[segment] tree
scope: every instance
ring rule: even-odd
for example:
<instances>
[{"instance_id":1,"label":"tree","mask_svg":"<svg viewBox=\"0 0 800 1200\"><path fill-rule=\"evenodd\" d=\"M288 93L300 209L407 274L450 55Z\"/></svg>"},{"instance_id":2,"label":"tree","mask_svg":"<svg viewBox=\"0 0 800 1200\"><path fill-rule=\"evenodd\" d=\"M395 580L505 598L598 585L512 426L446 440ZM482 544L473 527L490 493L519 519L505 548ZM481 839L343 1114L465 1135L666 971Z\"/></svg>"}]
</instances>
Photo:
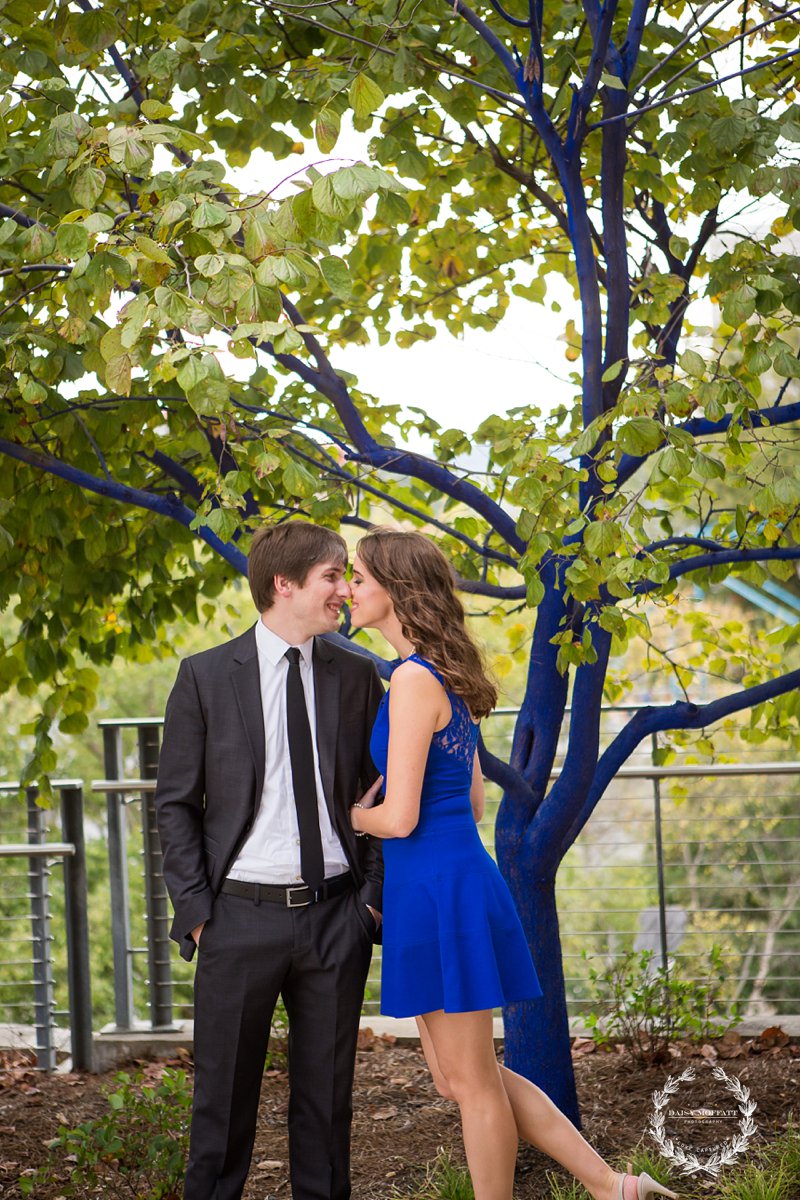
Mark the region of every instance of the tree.
<instances>
[{"instance_id":1,"label":"tree","mask_svg":"<svg viewBox=\"0 0 800 1200\"><path fill-rule=\"evenodd\" d=\"M3 411L0 520L7 531L1 601L16 598L21 636L0 661L0 683L26 690L50 682L29 773L53 768L48 727L82 728L91 699L93 672L73 662L132 654L244 566L249 531L260 521L302 513L320 521L366 525L375 509L427 528L450 553L466 593L538 607L526 692L508 763L483 751L484 771L505 789L497 824L497 855L514 893L545 985L545 1000L506 1012L507 1056L576 1119L553 884L559 864L621 764L655 730L704 728L728 714L752 707L758 729L797 732L796 627L765 648L694 618L709 648L703 661L682 660L679 644L656 647L686 698L661 709L644 705L600 752L600 700L625 686L607 673L611 650L647 633L648 604L677 612L684 580L709 585L735 570L752 581L795 574L800 484L792 468L800 403L789 394L800 372L794 348L800 299L793 231L799 228L796 8L747 0L693 8L680 0L587 0L546 11L540 0L492 0L474 10L460 0L316 3L143 0L130 12L99 0L47 8L41 0L10 0L3 9L0 224ZM473 474L458 462L469 440L365 394L338 362L368 331L401 344L498 324L513 294L542 305L554 276L572 284L581 315L564 328L576 403L543 413L521 383L516 405L477 430L487 467ZM230 175L257 151L288 159L314 136L321 156L286 195L242 195ZM370 140L367 161L340 166L331 158L346 114ZM566 763L551 786L551 770L569 692L573 710ZM720 679L720 699L698 706L690 691L703 670ZM403 447L412 424L433 439L433 458ZM719 310L716 329L697 326L701 298ZM770 225L754 233L742 219L767 204Z\"/></svg>"}]
</instances>

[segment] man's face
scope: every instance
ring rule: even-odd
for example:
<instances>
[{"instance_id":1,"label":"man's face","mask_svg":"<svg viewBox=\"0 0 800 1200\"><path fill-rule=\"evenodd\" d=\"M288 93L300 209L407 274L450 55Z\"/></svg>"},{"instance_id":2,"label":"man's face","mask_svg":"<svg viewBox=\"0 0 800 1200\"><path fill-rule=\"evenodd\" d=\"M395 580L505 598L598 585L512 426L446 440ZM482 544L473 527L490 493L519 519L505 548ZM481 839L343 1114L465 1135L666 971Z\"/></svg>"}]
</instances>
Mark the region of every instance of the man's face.
<instances>
[{"instance_id":1,"label":"man's face","mask_svg":"<svg viewBox=\"0 0 800 1200\"><path fill-rule=\"evenodd\" d=\"M304 634L304 638L335 631L338 627L343 604L349 599L350 591L345 576L346 565L338 561L320 562L310 569L303 585L293 585L289 600L292 617Z\"/></svg>"}]
</instances>

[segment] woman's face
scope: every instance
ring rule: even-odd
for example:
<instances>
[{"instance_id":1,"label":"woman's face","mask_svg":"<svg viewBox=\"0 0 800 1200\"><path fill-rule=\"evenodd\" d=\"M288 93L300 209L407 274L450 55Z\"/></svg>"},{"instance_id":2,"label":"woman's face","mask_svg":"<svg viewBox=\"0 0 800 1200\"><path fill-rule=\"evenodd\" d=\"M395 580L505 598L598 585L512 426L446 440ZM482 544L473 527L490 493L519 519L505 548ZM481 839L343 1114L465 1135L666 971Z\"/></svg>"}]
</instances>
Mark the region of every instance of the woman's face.
<instances>
[{"instance_id":1,"label":"woman's face","mask_svg":"<svg viewBox=\"0 0 800 1200\"><path fill-rule=\"evenodd\" d=\"M350 606L351 612L351 624L353 628L380 627L393 613L393 605L388 593L377 581L357 555L354 560L350 585L352 598Z\"/></svg>"}]
</instances>

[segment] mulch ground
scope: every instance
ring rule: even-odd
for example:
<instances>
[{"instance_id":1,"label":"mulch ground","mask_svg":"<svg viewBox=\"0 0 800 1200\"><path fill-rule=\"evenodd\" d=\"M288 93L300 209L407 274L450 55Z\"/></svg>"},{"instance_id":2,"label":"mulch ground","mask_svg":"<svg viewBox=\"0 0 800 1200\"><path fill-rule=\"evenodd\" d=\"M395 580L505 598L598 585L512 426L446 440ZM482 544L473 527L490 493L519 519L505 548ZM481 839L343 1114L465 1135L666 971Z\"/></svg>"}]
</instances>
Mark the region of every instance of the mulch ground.
<instances>
[{"instance_id":1,"label":"mulch ground","mask_svg":"<svg viewBox=\"0 0 800 1200\"><path fill-rule=\"evenodd\" d=\"M686 1104L701 1106L716 1083L712 1083L711 1068L717 1063L749 1089L758 1106L754 1115L758 1130L750 1150L773 1140L800 1111L800 1049L776 1029L747 1042L732 1034L707 1046L673 1046L670 1063L648 1067L636 1066L622 1049L596 1050L591 1042L575 1041L573 1052L585 1135L606 1158L618 1165L638 1147L653 1149L647 1131L654 1091L690 1064L696 1067L697 1082L687 1086ZM420 1050L363 1032L357 1061L353 1142L354 1200L375 1200L414 1192L443 1146L456 1164L464 1163L455 1104L440 1098L434 1091ZM20 1197L19 1179L22 1172L41 1165L47 1156L46 1143L55 1137L62 1122L74 1126L108 1110L105 1092L113 1081L108 1077L79 1074L42 1075L34 1070L29 1055L16 1053L0 1056L0 1197L4 1200ZM282 1069L265 1072L257 1143L244 1200L290 1200L286 1145L287 1081ZM515 1193L517 1200L543 1200L551 1195L545 1172L553 1168L551 1161L529 1147L521 1148ZM59 1200L70 1166L65 1163L63 1177L36 1189L36 1200ZM156 1080L166 1065L191 1068L190 1059L137 1064L148 1080ZM109 1196L109 1189L87 1192L85 1196Z\"/></svg>"}]
</instances>

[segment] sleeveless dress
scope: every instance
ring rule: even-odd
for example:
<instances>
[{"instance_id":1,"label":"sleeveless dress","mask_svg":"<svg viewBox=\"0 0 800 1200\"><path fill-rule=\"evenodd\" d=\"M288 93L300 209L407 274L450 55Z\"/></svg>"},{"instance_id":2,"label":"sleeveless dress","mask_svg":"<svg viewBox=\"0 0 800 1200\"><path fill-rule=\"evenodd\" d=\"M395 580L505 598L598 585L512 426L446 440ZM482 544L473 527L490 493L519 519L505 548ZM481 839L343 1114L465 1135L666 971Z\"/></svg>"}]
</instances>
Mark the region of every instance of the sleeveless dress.
<instances>
[{"instance_id":1,"label":"sleeveless dress","mask_svg":"<svg viewBox=\"0 0 800 1200\"><path fill-rule=\"evenodd\" d=\"M440 1010L453 1013L483 1010L542 995L526 939L509 891L497 866L480 839L470 804L471 777L478 732L464 699L447 690L453 716L447 726L433 735L423 780L419 822L408 838L384 838L383 939L381 1009L386 1016L405 1017ZM371 753L377 769L386 777L389 734L388 692L381 703L371 735ZM407 658L427 668L444 685L441 675L429 662L414 653ZM391 795L391 778L386 779L385 790Z\"/></svg>"}]
</instances>

